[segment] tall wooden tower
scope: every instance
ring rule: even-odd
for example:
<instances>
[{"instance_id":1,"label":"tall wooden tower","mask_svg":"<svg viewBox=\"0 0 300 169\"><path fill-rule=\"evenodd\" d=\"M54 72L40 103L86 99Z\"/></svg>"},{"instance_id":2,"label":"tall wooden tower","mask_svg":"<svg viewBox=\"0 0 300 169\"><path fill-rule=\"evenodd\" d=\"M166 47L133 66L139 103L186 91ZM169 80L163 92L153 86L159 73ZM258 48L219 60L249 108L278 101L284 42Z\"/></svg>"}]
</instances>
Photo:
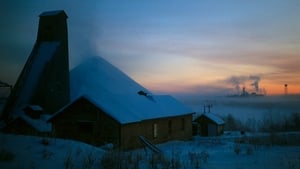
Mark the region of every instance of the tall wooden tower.
<instances>
[{"instance_id":1,"label":"tall wooden tower","mask_svg":"<svg viewBox=\"0 0 300 169\"><path fill-rule=\"evenodd\" d=\"M69 102L70 96L69 72L68 45L67 16L63 10L59 10L57 11L50 11L40 14L39 24L36 42L28 59L16 83L4 108L3 117L5 118L21 109L27 105L40 105L47 113L53 113Z\"/></svg>"}]
</instances>

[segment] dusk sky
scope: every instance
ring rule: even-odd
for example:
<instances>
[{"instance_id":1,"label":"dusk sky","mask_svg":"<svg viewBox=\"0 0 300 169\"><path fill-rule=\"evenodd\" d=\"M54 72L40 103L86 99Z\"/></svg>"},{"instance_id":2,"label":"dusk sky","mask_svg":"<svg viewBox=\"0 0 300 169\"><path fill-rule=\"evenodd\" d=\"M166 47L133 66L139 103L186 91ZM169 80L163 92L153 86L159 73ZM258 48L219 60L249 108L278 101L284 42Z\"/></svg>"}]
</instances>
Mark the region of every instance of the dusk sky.
<instances>
[{"instance_id":1,"label":"dusk sky","mask_svg":"<svg viewBox=\"0 0 300 169\"><path fill-rule=\"evenodd\" d=\"M33 47L36 38L38 23L38 15L44 11L64 9L68 16L70 69L83 61L85 56L92 55L101 56L119 68L145 87L156 93L192 93L222 95L233 94L244 86L250 91L258 87L259 92L265 90L268 95L284 93L284 84L288 84L288 93L293 94L300 94L300 0L294 0L182 0L118 0L90 0L86 1L78 0L67 1L57 0L18 0L3 0L0 6L0 19L1 23L0 40L0 80L14 84L26 61Z\"/></svg>"}]
</instances>

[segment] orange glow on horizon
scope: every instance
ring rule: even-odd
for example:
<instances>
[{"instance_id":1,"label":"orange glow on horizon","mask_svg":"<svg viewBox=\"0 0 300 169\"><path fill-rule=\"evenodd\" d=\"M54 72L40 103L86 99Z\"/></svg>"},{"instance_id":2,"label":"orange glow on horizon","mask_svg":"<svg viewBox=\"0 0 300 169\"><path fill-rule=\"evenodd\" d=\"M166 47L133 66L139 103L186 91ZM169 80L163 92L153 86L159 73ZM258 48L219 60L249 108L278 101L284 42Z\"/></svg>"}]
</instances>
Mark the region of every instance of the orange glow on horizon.
<instances>
[{"instance_id":1,"label":"orange glow on horizon","mask_svg":"<svg viewBox=\"0 0 300 169\"><path fill-rule=\"evenodd\" d=\"M230 87L224 88L225 93L218 93L218 91L213 89L214 84L208 85L210 84L195 86L191 86L187 84L170 84L164 83L166 84L160 83L153 83L149 84L143 84L144 86L155 93L187 93L187 94L191 93L196 94L194 93L201 94L207 94L207 93L211 94L222 95L222 94L226 95L231 94L234 89ZM261 84L261 89L265 89L266 93L266 95L284 95L285 93L285 88L284 84ZM300 86L291 84L292 85L288 85L287 90L287 94L289 95L293 95L300 94ZM227 93L226 91L227 88Z\"/></svg>"},{"instance_id":2,"label":"orange glow on horizon","mask_svg":"<svg viewBox=\"0 0 300 169\"><path fill-rule=\"evenodd\" d=\"M285 93L285 88L284 84L280 85L276 84L274 85L270 84L266 86L267 91L267 95L284 95ZM287 88L287 94L300 94L300 86L298 85L288 85Z\"/></svg>"}]
</instances>

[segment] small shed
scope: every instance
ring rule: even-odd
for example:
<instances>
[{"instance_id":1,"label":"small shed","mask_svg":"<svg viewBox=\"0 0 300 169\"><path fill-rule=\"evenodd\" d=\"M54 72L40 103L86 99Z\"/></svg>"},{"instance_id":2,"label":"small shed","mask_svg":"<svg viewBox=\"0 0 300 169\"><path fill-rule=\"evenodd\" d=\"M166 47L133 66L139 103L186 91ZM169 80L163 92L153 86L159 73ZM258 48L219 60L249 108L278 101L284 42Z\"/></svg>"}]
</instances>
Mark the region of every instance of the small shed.
<instances>
[{"instance_id":1,"label":"small shed","mask_svg":"<svg viewBox=\"0 0 300 169\"><path fill-rule=\"evenodd\" d=\"M218 136L223 134L224 132L224 128L225 122L218 116L212 113L204 113L194 117L193 124L193 131L194 135L209 136Z\"/></svg>"},{"instance_id":2,"label":"small shed","mask_svg":"<svg viewBox=\"0 0 300 169\"><path fill-rule=\"evenodd\" d=\"M25 114L33 119L39 119L40 117L43 113L43 109L38 105L30 105L26 106L23 110Z\"/></svg>"},{"instance_id":3,"label":"small shed","mask_svg":"<svg viewBox=\"0 0 300 169\"><path fill-rule=\"evenodd\" d=\"M27 135L27 134L31 135L35 135L42 136L49 135L51 132L52 127L51 124L46 122L48 120L49 116L49 115L43 113L43 109L40 106L36 105L29 105L24 108L17 111L16 112L8 122L7 120L6 124L0 130L6 133L23 134Z\"/></svg>"}]
</instances>

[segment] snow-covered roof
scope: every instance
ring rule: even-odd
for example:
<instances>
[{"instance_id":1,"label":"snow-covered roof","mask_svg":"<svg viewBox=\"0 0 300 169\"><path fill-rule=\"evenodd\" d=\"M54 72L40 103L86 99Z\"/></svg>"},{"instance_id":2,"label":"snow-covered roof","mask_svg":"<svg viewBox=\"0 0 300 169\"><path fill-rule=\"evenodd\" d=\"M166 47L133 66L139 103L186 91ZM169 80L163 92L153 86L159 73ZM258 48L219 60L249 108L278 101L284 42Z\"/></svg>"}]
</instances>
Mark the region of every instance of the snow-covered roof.
<instances>
[{"instance_id":1,"label":"snow-covered roof","mask_svg":"<svg viewBox=\"0 0 300 169\"><path fill-rule=\"evenodd\" d=\"M47 120L52 116L46 115L41 115L40 118L36 119L34 119L26 115L22 108L19 108L12 117L13 119L13 121L18 119L19 118L25 122L29 125L36 130L40 132L51 132L52 128L52 124L51 123L47 123Z\"/></svg>"},{"instance_id":2,"label":"snow-covered roof","mask_svg":"<svg viewBox=\"0 0 300 169\"><path fill-rule=\"evenodd\" d=\"M19 117L25 121L25 122L31 126L36 130L40 132L51 132L52 128L52 124L51 123L47 123L46 119L41 119L43 118L37 119L33 119L24 114L21 114Z\"/></svg>"},{"instance_id":3,"label":"snow-covered roof","mask_svg":"<svg viewBox=\"0 0 300 169\"><path fill-rule=\"evenodd\" d=\"M224 120L223 120L219 117L216 115L212 113L204 113L203 115L210 119L211 120L215 122L215 123L220 125L225 123Z\"/></svg>"},{"instance_id":4,"label":"snow-covered roof","mask_svg":"<svg viewBox=\"0 0 300 169\"><path fill-rule=\"evenodd\" d=\"M107 92L111 94L135 94L139 91L143 91L151 95L151 92L136 82L116 67L111 64L102 58L100 57L91 57L86 60L75 68L71 70L70 74L71 92L71 100L74 99L83 94L97 93L100 94L104 92Z\"/></svg>"},{"instance_id":5,"label":"snow-covered roof","mask_svg":"<svg viewBox=\"0 0 300 169\"><path fill-rule=\"evenodd\" d=\"M137 94L132 95L111 95L113 96L104 95L104 97L95 97L88 95L82 96L87 99L107 113L113 118L122 124L137 122L145 120L168 117L185 115L193 113L192 111L180 103L175 99L171 96L167 95L159 95L145 96L141 96Z\"/></svg>"},{"instance_id":6,"label":"snow-covered roof","mask_svg":"<svg viewBox=\"0 0 300 169\"><path fill-rule=\"evenodd\" d=\"M222 119L218 116L212 113L203 113L201 114L194 119L196 119L202 117L200 116L205 116L206 117L215 123L219 125L225 124L224 120Z\"/></svg>"},{"instance_id":7,"label":"snow-covered roof","mask_svg":"<svg viewBox=\"0 0 300 169\"><path fill-rule=\"evenodd\" d=\"M148 90L133 80L120 70L103 59L99 57L95 57L89 59L76 67L70 72L71 86L71 99L73 103L76 100L81 96L87 99L122 124L157 118L176 116L191 114L193 111L181 103L171 96L167 95L154 95ZM147 95L140 95L138 91L143 91Z\"/></svg>"}]
</instances>

